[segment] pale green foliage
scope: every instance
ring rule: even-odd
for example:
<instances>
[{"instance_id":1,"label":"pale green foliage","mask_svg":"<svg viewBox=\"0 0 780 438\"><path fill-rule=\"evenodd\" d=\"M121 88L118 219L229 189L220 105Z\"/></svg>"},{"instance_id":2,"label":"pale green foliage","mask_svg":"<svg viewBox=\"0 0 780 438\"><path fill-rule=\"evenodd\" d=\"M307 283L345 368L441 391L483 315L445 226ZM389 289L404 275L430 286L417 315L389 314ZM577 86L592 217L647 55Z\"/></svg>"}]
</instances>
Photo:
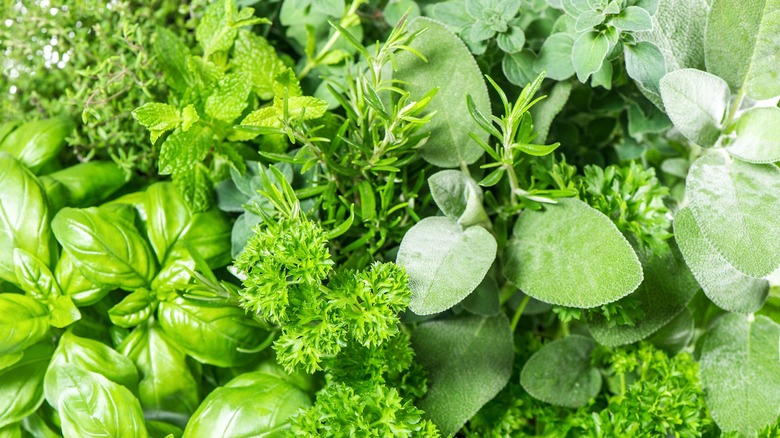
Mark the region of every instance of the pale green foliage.
<instances>
[{"instance_id":1,"label":"pale green foliage","mask_svg":"<svg viewBox=\"0 0 780 438\"><path fill-rule=\"evenodd\" d=\"M691 211L704 236L725 259L739 271L751 277L762 278L780 267L780 227L776 218L780 216L780 202L776 199L780 189L780 170L772 164L752 164L733 159L722 151L700 157L691 166L686 185L686 194L689 199Z\"/></svg>"},{"instance_id":2,"label":"pale green foliage","mask_svg":"<svg viewBox=\"0 0 780 438\"><path fill-rule=\"evenodd\" d=\"M720 318L715 327L707 335L702 348L701 363L701 376L703 385L707 392L707 404L717 424L725 431L737 431L747 436L752 436L761 429L778 421L780 414L780 382L775 378L780 372L780 351L777 347L780 342L780 325L763 316L728 314Z\"/></svg>"},{"instance_id":3,"label":"pale green foliage","mask_svg":"<svg viewBox=\"0 0 780 438\"><path fill-rule=\"evenodd\" d=\"M419 132L431 134L420 150L421 157L432 164L441 167L457 167L461 165L474 163L483 153L481 148L475 144L465 140L472 132L483 141L487 141L487 133L480 132L476 123L470 119L465 103L465 94L471 95L477 107L484 113L489 113L490 102L486 86L478 67L467 49L459 39L444 26L434 21L423 18L417 18L408 25L410 33L427 27L427 30L415 40L411 47L421 52L427 58L427 62L410 53L406 53L399 55L395 65L398 70L394 75L395 79L402 80L409 84L404 86L411 94L413 98L420 98L432 88L438 87L439 91L426 108L429 113L435 111L437 115Z\"/></svg>"},{"instance_id":4,"label":"pale green foliage","mask_svg":"<svg viewBox=\"0 0 780 438\"><path fill-rule=\"evenodd\" d=\"M726 111L729 104L730 94L728 86L722 79L709 73L693 69L682 69L667 74L660 80L660 91L666 111L672 121L682 134L693 142L705 147L713 146L718 139L726 116Z\"/></svg>"},{"instance_id":5,"label":"pale green foliage","mask_svg":"<svg viewBox=\"0 0 780 438\"><path fill-rule=\"evenodd\" d=\"M780 161L780 108L774 107L756 107L748 110L741 114L733 127L737 137L728 143L727 151L735 157L744 161L756 163L767 163Z\"/></svg>"},{"instance_id":6,"label":"pale green foliage","mask_svg":"<svg viewBox=\"0 0 780 438\"><path fill-rule=\"evenodd\" d=\"M738 271L721 256L702 234L689 208L683 208L675 216L674 226L675 238L686 261L705 294L718 306L728 311L742 313L756 312L764 303L769 293L769 284L766 280L751 278Z\"/></svg>"},{"instance_id":7,"label":"pale green foliage","mask_svg":"<svg viewBox=\"0 0 780 438\"><path fill-rule=\"evenodd\" d=\"M591 353L596 344L590 339L576 334L547 344L526 362L520 377L520 382L525 390L536 398L555 405L575 408L585 405L599 393L602 381L600 371L591 365Z\"/></svg>"},{"instance_id":8,"label":"pale green foliage","mask_svg":"<svg viewBox=\"0 0 780 438\"><path fill-rule=\"evenodd\" d=\"M536 299L554 304L586 308L599 306L616 300L634 291L642 281L643 276L641 266L635 252L608 217L577 199L559 199L557 205L551 205L543 211L525 211L518 219L505 255L504 266L506 277L519 288Z\"/></svg>"},{"instance_id":9,"label":"pale green foliage","mask_svg":"<svg viewBox=\"0 0 780 438\"><path fill-rule=\"evenodd\" d=\"M495 38L500 49L504 52L510 54L521 51L525 42L525 35L518 15L522 3L510 0L451 0L433 5L429 8L428 13L431 17L445 24L462 38L472 52L478 55L484 53L490 41Z\"/></svg>"}]
</instances>

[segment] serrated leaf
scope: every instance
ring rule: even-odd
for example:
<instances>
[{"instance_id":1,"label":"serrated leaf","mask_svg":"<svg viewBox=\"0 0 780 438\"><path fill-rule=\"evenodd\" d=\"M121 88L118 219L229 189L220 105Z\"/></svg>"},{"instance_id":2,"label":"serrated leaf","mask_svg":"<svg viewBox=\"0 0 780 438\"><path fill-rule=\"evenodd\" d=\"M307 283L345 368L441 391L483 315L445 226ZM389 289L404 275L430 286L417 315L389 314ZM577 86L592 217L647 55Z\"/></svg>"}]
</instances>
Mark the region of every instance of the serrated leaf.
<instances>
[{"instance_id":1,"label":"serrated leaf","mask_svg":"<svg viewBox=\"0 0 780 438\"><path fill-rule=\"evenodd\" d=\"M205 105L205 112L209 117L227 122L230 122L239 117L248 103L247 100L251 87L249 80L242 74L228 74L221 78L218 83L216 88L206 100Z\"/></svg>"},{"instance_id":2,"label":"serrated leaf","mask_svg":"<svg viewBox=\"0 0 780 438\"><path fill-rule=\"evenodd\" d=\"M439 428L444 436L455 434L482 406L494 397L506 384L511 376L514 354L511 329L505 315L495 317L461 316L420 324L413 333L411 339L417 361L423 366L428 378L428 390L424 397L415 403Z\"/></svg>"},{"instance_id":3,"label":"serrated leaf","mask_svg":"<svg viewBox=\"0 0 780 438\"><path fill-rule=\"evenodd\" d=\"M233 19L227 16L228 12L225 7L226 1L216 1L209 6L198 24L195 34L196 39L200 44L206 57L217 51L225 51L230 49L237 35L238 30L228 25L228 21Z\"/></svg>"},{"instance_id":4,"label":"serrated leaf","mask_svg":"<svg viewBox=\"0 0 780 438\"><path fill-rule=\"evenodd\" d=\"M504 276L527 294L544 302L571 307L590 308L618 300L636 290L643 278L641 265L634 250L612 222L603 214L577 199L559 199L558 204L541 211L525 210L518 219L504 257Z\"/></svg>"},{"instance_id":5,"label":"serrated leaf","mask_svg":"<svg viewBox=\"0 0 780 438\"><path fill-rule=\"evenodd\" d=\"M609 48L609 43L607 37L603 34L591 31L583 33L574 41L571 54L572 63L577 75L578 80L584 83L590 75L600 70L608 52Z\"/></svg>"},{"instance_id":6,"label":"serrated leaf","mask_svg":"<svg viewBox=\"0 0 780 438\"><path fill-rule=\"evenodd\" d=\"M705 155L696 160L691 166L686 183L686 192L693 215L707 241L737 270L750 277L761 278L770 274L780 266L780 223L777 219L780 215L780 170L774 164L752 164L732 159L723 152Z\"/></svg>"},{"instance_id":7,"label":"serrated leaf","mask_svg":"<svg viewBox=\"0 0 780 438\"><path fill-rule=\"evenodd\" d=\"M180 130L176 130L163 142L160 153L158 164L160 174L165 175L190 170L205 159L211 146L212 136L212 131L208 128L196 125L187 131Z\"/></svg>"},{"instance_id":8,"label":"serrated leaf","mask_svg":"<svg viewBox=\"0 0 780 438\"><path fill-rule=\"evenodd\" d=\"M780 326L765 316L727 314L722 316L714 328L709 331L703 345L700 361L700 374L705 393L707 405L717 425L724 431L736 431L746 436L755 436L758 431L776 422L780 411L780 382L777 378L780 373Z\"/></svg>"},{"instance_id":9,"label":"serrated leaf","mask_svg":"<svg viewBox=\"0 0 780 438\"><path fill-rule=\"evenodd\" d=\"M231 62L233 70L248 79L255 94L263 100L268 100L274 97L273 85L275 76L287 68L281 60L274 49L266 39L247 30L241 29L238 33L233 49L233 55Z\"/></svg>"},{"instance_id":10,"label":"serrated leaf","mask_svg":"<svg viewBox=\"0 0 780 438\"><path fill-rule=\"evenodd\" d=\"M573 37L567 33L555 33L547 38L543 44L538 57L535 62L535 68L540 71L546 71L546 77L553 79L557 81L562 81L572 76L575 72L572 55L572 49L574 42Z\"/></svg>"},{"instance_id":11,"label":"serrated leaf","mask_svg":"<svg viewBox=\"0 0 780 438\"><path fill-rule=\"evenodd\" d=\"M736 138L729 144L726 150L732 155L744 161L756 163L768 163L780 161L780 108L774 107L758 107L749 109L740 115L735 125Z\"/></svg>"},{"instance_id":12,"label":"serrated leaf","mask_svg":"<svg viewBox=\"0 0 780 438\"><path fill-rule=\"evenodd\" d=\"M749 1L731 0L713 0L707 22L705 53L707 70L723 78L734 91L744 89L749 97L758 100L769 99L780 95L780 37L780 0L753 0Z\"/></svg>"},{"instance_id":13,"label":"serrated leaf","mask_svg":"<svg viewBox=\"0 0 780 438\"><path fill-rule=\"evenodd\" d=\"M573 335L566 338L554 341L545 345L526 362L521 373L520 382L523 387L529 394L538 399L555 405L573 408L582 406L597 395L600 390L602 381L600 371L591 365L591 353L596 344L589 338L578 335Z\"/></svg>"},{"instance_id":14,"label":"serrated leaf","mask_svg":"<svg viewBox=\"0 0 780 438\"><path fill-rule=\"evenodd\" d=\"M206 171L202 165L198 165L193 168L181 171L175 171L172 175L172 182L191 209L195 212L205 211L210 207L212 198L212 183Z\"/></svg>"},{"instance_id":15,"label":"serrated leaf","mask_svg":"<svg viewBox=\"0 0 780 438\"><path fill-rule=\"evenodd\" d=\"M200 118L194 106L191 104L185 107L182 111L182 129L187 132L192 126L193 124L197 122Z\"/></svg>"},{"instance_id":16,"label":"serrated leaf","mask_svg":"<svg viewBox=\"0 0 780 438\"><path fill-rule=\"evenodd\" d=\"M192 83L192 78L187 66L187 57L189 50L185 44L170 30L166 28L158 28L156 32L154 44L154 52L162 69L165 82L173 89L179 91L185 91Z\"/></svg>"},{"instance_id":17,"label":"serrated leaf","mask_svg":"<svg viewBox=\"0 0 780 438\"><path fill-rule=\"evenodd\" d=\"M474 226L464 229L452 219L441 217L429 217L422 220L408 231L401 242L396 262L405 268L408 274L412 296L409 307L412 311L420 315L434 314L448 309L459 302L475 289L482 280L495 259L496 243L492 235L482 227Z\"/></svg>"},{"instance_id":18,"label":"serrated leaf","mask_svg":"<svg viewBox=\"0 0 780 438\"><path fill-rule=\"evenodd\" d=\"M660 91L664 106L667 113L677 129L687 138L691 141L705 147L713 146L718 139L722 128L721 124L729 103L730 95L728 86L722 79L709 73L693 69L680 69L667 74L660 80Z\"/></svg>"},{"instance_id":19,"label":"serrated leaf","mask_svg":"<svg viewBox=\"0 0 780 438\"><path fill-rule=\"evenodd\" d=\"M707 297L723 309L731 312L746 313L754 312L760 309L764 303L769 293L769 284L767 280L750 278L738 271L723 258L712 246L703 235L688 207L682 209L676 214L674 222L674 234L685 260Z\"/></svg>"},{"instance_id":20,"label":"serrated leaf","mask_svg":"<svg viewBox=\"0 0 780 438\"><path fill-rule=\"evenodd\" d=\"M289 117L293 119L306 120L312 120L322 117L327 111L328 107L328 103L321 99L309 96L292 96L287 99L288 111ZM281 100L277 101L274 106L278 115L282 114Z\"/></svg>"},{"instance_id":21,"label":"serrated leaf","mask_svg":"<svg viewBox=\"0 0 780 438\"><path fill-rule=\"evenodd\" d=\"M610 22L616 28L622 31L637 32L648 31L652 30L653 24L652 25L651 15L643 8L636 6L628 6L627 8L623 9L619 15L613 17Z\"/></svg>"},{"instance_id":22,"label":"serrated leaf","mask_svg":"<svg viewBox=\"0 0 780 438\"><path fill-rule=\"evenodd\" d=\"M675 249L668 247L663 251L649 255L640 254L644 273L644 281L633 294L622 300L639 300L644 315L636 320L633 325L610 325L602 314L596 313L588 320L588 327L595 340L600 344L613 347L632 343L647 338L675 318L685 308L699 288L696 280L686 265L681 254Z\"/></svg>"},{"instance_id":23,"label":"serrated leaf","mask_svg":"<svg viewBox=\"0 0 780 438\"><path fill-rule=\"evenodd\" d=\"M479 109L484 115L490 113L490 102L488 92L481 72L470 52L460 39L443 25L427 18L419 17L409 23L406 30L411 33L427 27L427 31L415 39L411 46L427 57L428 63L409 53L405 52L397 56L395 64L397 69L393 77L407 83L404 87L410 92L413 98L419 98L429 92L432 88L439 87L439 91L426 108L426 113L436 112L436 116L421 129L421 134L430 133L430 137L420 150L420 155L427 161L439 167L458 167L461 163L468 164L474 163L483 153L483 149L473 142L466 141L470 131L486 142L488 136L469 115L465 100L466 93L470 95Z\"/></svg>"},{"instance_id":24,"label":"serrated leaf","mask_svg":"<svg viewBox=\"0 0 780 438\"><path fill-rule=\"evenodd\" d=\"M167 104L154 102L145 104L132 112L133 117L142 125L152 132L152 142L154 143L161 134L169 130L175 129L180 124L181 120L177 111L173 106Z\"/></svg>"}]
</instances>

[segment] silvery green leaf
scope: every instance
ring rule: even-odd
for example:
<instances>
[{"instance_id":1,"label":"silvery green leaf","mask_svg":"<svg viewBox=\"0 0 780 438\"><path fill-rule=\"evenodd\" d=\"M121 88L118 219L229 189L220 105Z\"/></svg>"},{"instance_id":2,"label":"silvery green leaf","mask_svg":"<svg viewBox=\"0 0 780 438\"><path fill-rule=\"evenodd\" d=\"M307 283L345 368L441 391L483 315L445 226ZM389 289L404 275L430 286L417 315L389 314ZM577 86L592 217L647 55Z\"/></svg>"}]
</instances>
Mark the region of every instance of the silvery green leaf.
<instances>
[{"instance_id":1,"label":"silvery green leaf","mask_svg":"<svg viewBox=\"0 0 780 438\"><path fill-rule=\"evenodd\" d=\"M572 49L574 42L573 37L567 33L555 33L546 39L535 62L535 69L540 71L545 70L547 77L558 81L562 81L572 76L575 72L572 55Z\"/></svg>"},{"instance_id":2,"label":"silvery green leaf","mask_svg":"<svg viewBox=\"0 0 780 438\"><path fill-rule=\"evenodd\" d=\"M677 129L689 140L704 147L713 146L720 136L723 120L729 103L730 93L727 85L722 79L709 73L693 69L680 69L667 74L660 80L660 91L664 106L667 113Z\"/></svg>"},{"instance_id":3,"label":"silvery green leaf","mask_svg":"<svg viewBox=\"0 0 780 438\"><path fill-rule=\"evenodd\" d=\"M571 53L572 63L577 74L578 80L584 83L590 75L600 70L609 49L609 43L607 37L603 34L591 31L581 33L574 42Z\"/></svg>"},{"instance_id":4,"label":"silvery green leaf","mask_svg":"<svg viewBox=\"0 0 780 438\"><path fill-rule=\"evenodd\" d=\"M735 125L736 138L728 145L727 150L733 156L744 161L756 163L770 163L780 161L780 108L774 107L756 107L746 111L739 116Z\"/></svg>"}]
</instances>

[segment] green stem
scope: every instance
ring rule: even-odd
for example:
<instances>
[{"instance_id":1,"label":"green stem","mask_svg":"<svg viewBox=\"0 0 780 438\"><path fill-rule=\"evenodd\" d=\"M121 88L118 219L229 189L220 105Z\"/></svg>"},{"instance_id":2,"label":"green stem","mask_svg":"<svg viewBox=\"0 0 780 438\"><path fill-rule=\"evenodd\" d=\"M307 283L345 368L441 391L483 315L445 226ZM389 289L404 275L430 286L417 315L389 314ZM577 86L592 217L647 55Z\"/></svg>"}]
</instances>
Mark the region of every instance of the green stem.
<instances>
[{"instance_id":1,"label":"green stem","mask_svg":"<svg viewBox=\"0 0 780 438\"><path fill-rule=\"evenodd\" d=\"M741 106L745 96L746 92L744 87L742 87L739 92L737 96L733 102L730 108L729 112L723 125L724 129L728 129L735 117L737 112Z\"/></svg>"},{"instance_id":2,"label":"green stem","mask_svg":"<svg viewBox=\"0 0 780 438\"><path fill-rule=\"evenodd\" d=\"M341 32L337 29L313 59L309 59L302 70L298 75L299 80L303 78L315 68L317 67L322 60L332 48L341 36ZM364 0L355 0L351 5L339 24L343 27L345 23L344 19L353 15L356 13L358 8L363 1Z\"/></svg>"},{"instance_id":3,"label":"green stem","mask_svg":"<svg viewBox=\"0 0 780 438\"><path fill-rule=\"evenodd\" d=\"M526 295L516 310L513 316L511 323L511 327L512 333L514 333L520 318L529 301L530 301L530 296Z\"/></svg>"}]
</instances>

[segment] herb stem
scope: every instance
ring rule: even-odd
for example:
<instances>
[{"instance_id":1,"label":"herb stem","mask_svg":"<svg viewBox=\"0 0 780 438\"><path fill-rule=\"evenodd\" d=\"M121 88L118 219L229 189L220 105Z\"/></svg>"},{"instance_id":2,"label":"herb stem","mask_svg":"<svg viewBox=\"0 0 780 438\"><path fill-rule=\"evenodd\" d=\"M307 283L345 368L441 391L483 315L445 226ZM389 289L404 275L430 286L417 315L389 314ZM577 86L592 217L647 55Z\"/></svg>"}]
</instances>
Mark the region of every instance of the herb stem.
<instances>
[{"instance_id":1,"label":"herb stem","mask_svg":"<svg viewBox=\"0 0 780 438\"><path fill-rule=\"evenodd\" d=\"M530 296L526 295L521 302L517 309L516 309L511 322L511 329L512 333L514 333L520 318L529 301L530 301Z\"/></svg>"},{"instance_id":2,"label":"herb stem","mask_svg":"<svg viewBox=\"0 0 780 438\"><path fill-rule=\"evenodd\" d=\"M741 106L745 96L746 92L744 87L742 87L739 92L737 96L731 106L728 114L723 126L724 129L728 129L735 117L737 112Z\"/></svg>"},{"instance_id":3,"label":"herb stem","mask_svg":"<svg viewBox=\"0 0 780 438\"><path fill-rule=\"evenodd\" d=\"M341 36L341 32L337 28L334 33L313 59L308 60L301 72L299 73L298 78L302 79L315 68L319 65L322 60L336 43ZM340 25L344 27L347 23L345 19L354 15L359 7L363 2L363 0L356 0L351 3L349 8L340 21Z\"/></svg>"}]
</instances>

